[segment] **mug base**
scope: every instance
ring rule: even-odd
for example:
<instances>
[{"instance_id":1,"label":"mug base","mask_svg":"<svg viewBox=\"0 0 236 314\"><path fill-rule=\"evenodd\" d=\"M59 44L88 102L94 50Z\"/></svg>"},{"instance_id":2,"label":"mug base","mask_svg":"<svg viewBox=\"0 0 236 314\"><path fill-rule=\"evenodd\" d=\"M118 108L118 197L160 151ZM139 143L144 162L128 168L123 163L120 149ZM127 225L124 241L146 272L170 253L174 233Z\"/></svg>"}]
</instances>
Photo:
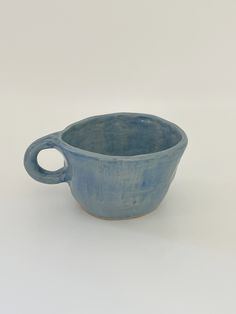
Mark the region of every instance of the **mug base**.
<instances>
[{"instance_id":1,"label":"mug base","mask_svg":"<svg viewBox=\"0 0 236 314\"><path fill-rule=\"evenodd\" d=\"M156 207L144 213L138 215L134 215L119 217L113 217L105 216L101 216L89 211L85 208L79 204L80 208L85 212L90 215L96 218L103 220L114 221L129 220L142 217L147 215L151 213L156 210L159 206L159 205Z\"/></svg>"}]
</instances>

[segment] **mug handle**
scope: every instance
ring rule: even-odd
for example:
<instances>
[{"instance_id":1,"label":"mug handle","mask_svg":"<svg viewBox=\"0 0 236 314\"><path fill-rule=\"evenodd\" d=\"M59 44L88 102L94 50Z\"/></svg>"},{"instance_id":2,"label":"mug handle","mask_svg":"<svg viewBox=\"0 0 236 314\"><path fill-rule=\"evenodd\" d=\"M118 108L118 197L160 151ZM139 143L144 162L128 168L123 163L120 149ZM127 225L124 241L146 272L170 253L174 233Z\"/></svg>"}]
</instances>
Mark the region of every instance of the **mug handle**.
<instances>
[{"instance_id":1,"label":"mug handle","mask_svg":"<svg viewBox=\"0 0 236 314\"><path fill-rule=\"evenodd\" d=\"M33 142L28 148L25 153L24 160L24 165L26 170L31 177L36 180L43 183L50 184L55 184L63 182L67 182L69 180L68 173L68 166L66 160L64 167L61 168L55 171L49 171L41 167L38 163L37 157L40 151L46 149L54 148L61 152L60 145L59 137L58 136L60 132L54 133L41 138Z\"/></svg>"}]
</instances>

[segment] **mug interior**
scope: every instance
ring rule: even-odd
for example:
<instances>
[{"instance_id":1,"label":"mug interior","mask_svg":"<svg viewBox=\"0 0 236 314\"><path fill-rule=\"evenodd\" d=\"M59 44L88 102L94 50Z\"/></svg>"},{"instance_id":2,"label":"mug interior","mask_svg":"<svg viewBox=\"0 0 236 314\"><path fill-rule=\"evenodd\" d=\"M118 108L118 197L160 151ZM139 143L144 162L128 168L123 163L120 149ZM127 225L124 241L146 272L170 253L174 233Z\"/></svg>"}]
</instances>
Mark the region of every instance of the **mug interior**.
<instances>
[{"instance_id":1,"label":"mug interior","mask_svg":"<svg viewBox=\"0 0 236 314\"><path fill-rule=\"evenodd\" d=\"M138 114L130 114L119 114L98 116L86 119L71 126L62 134L62 140L72 146L88 151L105 155L118 156L131 156L154 153L165 150L174 146L182 139L181 133L176 126L166 121L154 116Z\"/></svg>"}]
</instances>

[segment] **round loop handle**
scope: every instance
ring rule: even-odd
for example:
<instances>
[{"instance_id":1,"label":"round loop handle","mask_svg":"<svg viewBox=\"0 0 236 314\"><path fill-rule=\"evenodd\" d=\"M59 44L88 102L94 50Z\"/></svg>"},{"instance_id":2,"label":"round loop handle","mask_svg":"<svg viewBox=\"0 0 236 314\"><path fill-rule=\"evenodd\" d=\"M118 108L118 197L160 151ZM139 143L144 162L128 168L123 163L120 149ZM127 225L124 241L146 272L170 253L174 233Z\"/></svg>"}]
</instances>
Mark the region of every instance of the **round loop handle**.
<instances>
[{"instance_id":1,"label":"round loop handle","mask_svg":"<svg viewBox=\"0 0 236 314\"><path fill-rule=\"evenodd\" d=\"M24 160L24 165L26 170L31 177L36 180L43 183L50 184L55 184L68 181L68 169L67 162L65 162L65 166L55 171L49 171L41 167L38 163L37 157L40 151L46 149L54 148L58 150L63 153L60 147L59 140L58 136L59 132L45 136L33 142L28 148L25 153Z\"/></svg>"}]
</instances>

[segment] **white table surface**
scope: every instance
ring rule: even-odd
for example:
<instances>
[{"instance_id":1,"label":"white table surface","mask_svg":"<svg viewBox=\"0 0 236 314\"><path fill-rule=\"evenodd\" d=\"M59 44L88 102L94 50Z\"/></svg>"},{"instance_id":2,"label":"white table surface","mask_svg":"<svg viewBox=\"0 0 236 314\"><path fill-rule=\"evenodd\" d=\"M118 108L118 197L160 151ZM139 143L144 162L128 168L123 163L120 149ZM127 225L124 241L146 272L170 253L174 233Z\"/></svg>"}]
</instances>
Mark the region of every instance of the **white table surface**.
<instances>
[{"instance_id":1,"label":"white table surface","mask_svg":"<svg viewBox=\"0 0 236 314\"><path fill-rule=\"evenodd\" d=\"M181 0L158 3L149 0L145 2L121 1L47 1L35 2L14 0L4 3L1 11L0 76L0 134L1 138L0 223L0 313L5 314L158 314L236 314L236 156L235 139L236 135L235 22L235 2L228 0L222 2L202 1L194 3ZM179 166L176 177L164 201L158 209L145 217L124 221L103 221L90 216L82 210L72 197L67 184L45 185L32 180L24 170L22 161L25 149L35 139L52 132L60 130L72 122L92 115L122 111L144 112L158 115L180 125L189 136L189 145ZM40 157L42 164L53 170L62 163L58 153L44 152Z\"/></svg>"}]
</instances>

